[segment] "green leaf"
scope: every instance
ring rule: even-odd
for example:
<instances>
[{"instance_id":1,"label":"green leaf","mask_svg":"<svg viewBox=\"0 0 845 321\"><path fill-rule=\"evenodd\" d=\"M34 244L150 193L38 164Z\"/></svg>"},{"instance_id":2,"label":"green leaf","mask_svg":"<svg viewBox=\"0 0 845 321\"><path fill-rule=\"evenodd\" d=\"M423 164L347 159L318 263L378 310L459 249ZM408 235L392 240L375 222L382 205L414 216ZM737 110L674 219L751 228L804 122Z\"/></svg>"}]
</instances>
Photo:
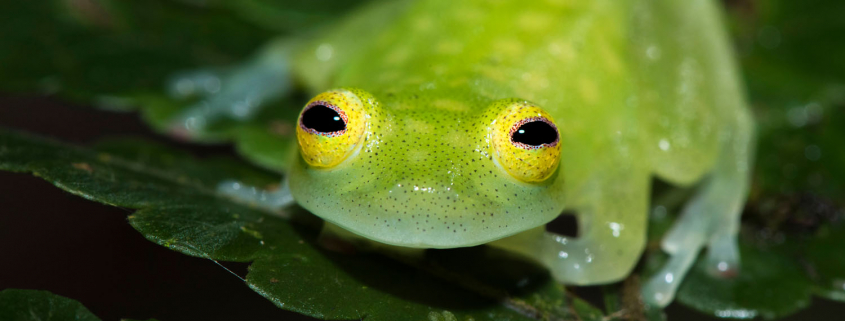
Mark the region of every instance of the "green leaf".
<instances>
[{"instance_id":1,"label":"green leaf","mask_svg":"<svg viewBox=\"0 0 845 321\"><path fill-rule=\"evenodd\" d=\"M771 319L783 317L808 307L813 294L836 300L842 300L844 290L842 282L845 278L845 258L840 253L845 243L841 219L842 210L825 200L813 197L789 198L780 203L768 204L751 203L746 209L739 241L741 256L741 267L737 277L725 279L713 277L707 270L705 264L706 252L702 253L696 263L684 278L676 297L676 301L704 313L719 317L747 318L756 317ZM662 208L650 217L649 228L650 245L644 261L638 272L648 277L661 268L668 257L659 248L660 237L666 232L683 202L677 201L690 191L672 189L662 192L659 184L653 206ZM604 296L610 306L621 306L619 294L611 291Z\"/></svg>"},{"instance_id":2,"label":"green leaf","mask_svg":"<svg viewBox=\"0 0 845 321\"><path fill-rule=\"evenodd\" d=\"M279 172L286 172L288 162L295 151L295 124L300 106L290 98L264 107L257 115L246 121L236 121L232 120L218 122L212 127L204 131L201 136L193 137L196 141L205 142L233 142L241 155L249 159L256 165ZM142 113L146 121L160 132L167 132L174 117L184 110L185 106L170 99L154 95L137 96Z\"/></svg>"},{"instance_id":3,"label":"green leaf","mask_svg":"<svg viewBox=\"0 0 845 321\"><path fill-rule=\"evenodd\" d=\"M30 320L59 321L66 320L71 321L101 321L79 302L46 291L11 289L0 290L0 320L9 321L26 321ZM147 321L155 321L157 320L151 319Z\"/></svg>"},{"instance_id":4,"label":"green leaf","mask_svg":"<svg viewBox=\"0 0 845 321\"><path fill-rule=\"evenodd\" d=\"M279 178L274 175L228 159L197 160L187 155L139 140L121 140L105 142L90 150L66 145L26 135L0 130L0 169L32 173L70 192L92 200L112 205L138 209L129 219L130 223L149 240L189 255L218 260L253 262L246 277L247 285L282 308L325 319L358 319L366 316L367 320L427 319L434 320L571 320L601 320L601 312L571 294L551 279L543 269L483 247L459 250L433 251L426 260L398 262L376 254L343 255L326 251L317 245L317 220L297 207L281 213L268 213L233 201L217 193L214 186L221 180L237 178L259 185L273 184ZM304 223L293 224L278 214Z\"/></svg>"},{"instance_id":5,"label":"green leaf","mask_svg":"<svg viewBox=\"0 0 845 321\"><path fill-rule=\"evenodd\" d=\"M192 4L201 7L207 7L226 8L238 16L258 25L280 31L293 31L308 28L330 21L340 13L351 9L366 1L360 0L249 0L236 1L214 0L175 0L177 1Z\"/></svg>"},{"instance_id":6,"label":"green leaf","mask_svg":"<svg viewBox=\"0 0 845 321\"><path fill-rule=\"evenodd\" d=\"M816 284L815 293L829 299L845 302L845 255L842 255L845 244L845 226L841 224L838 226L827 226L820 229L807 248L805 258L809 274Z\"/></svg>"},{"instance_id":7,"label":"green leaf","mask_svg":"<svg viewBox=\"0 0 845 321\"><path fill-rule=\"evenodd\" d=\"M742 318L762 317L766 319L773 319L790 314L809 306L812 293L809 280L801 268L788 254L773 248L757 248L743 242L740 246L742 261L741 271L736 278L717 280L707 273L704 259L700 259L686 277L677 295L677 299L686 305L719 317Z\"/></svg>"},{"instance_id":8,"label":"green leaf","mask_svg":"<svg viewBox=\"0 0 845 321\"><path fill-rule=\"evenodd\" d=\"M734 34L751 100L756 110L759 133L758 155L766 155L757 158L755 184L760 193L771 195L799 192L815 192L837 199L845 195L845 154L840 146L845 130L845 116L840 112L845 105L845 64L841 64L841 57L845 55L845 20L838 18L845 9L845 2L834 0L816 0L802 1L774 0L755 2L751 7L736 5L730 10Z\"/></svg>"},{"instance_id":9,"label":"green leaf","mask_svg":"<svg viewBox=\"0 0 845 321\"><path fill-rule=\"evenodd\" d=\"M7 289L0 292L0 320L16 321L31 320L68 320L91 321L101 321L79 302L44 291L29 290Z\"/></svg>"},{"instance_id":10,"label":"green leaf","mask_svg":"<svg viewBox=\"0 0 845 321\"><path fill-rule=\"evenodd\" d=\"M48 1L4 1L0 6L0 88L6 90L56 92L78 99L103 105L119 106L134 103L114 97L125 97L132 93L161 92L168 76L181 69L232 64L242 59L275 34L244 22L224 11L183 5L164 0L132 1L99 0L93 1Z\"/></svg>"},{"instance_id":11,"label":"green leaf","mask_svg":"<svg viewBox=\"0 0 845 321\"><path fill-rule=\"evenodd\" d=\"M220 69L241 63L272 38L300 33L334 21L333 17L358 6L362 1L321 0L317 1L277 1L273 0L221 1L166 0L128 1L105 0L79 1L46 0L42 2L16 1L0 3L0 88L5 91L58 93L68 98L103 107L125 110L140 109L152 126L162 132L168 131L173 116L196 102L190 100L176 101L165 90L166 81L177 72L196 69ZM240 152L261 166L280 171L284 170L293 142L291 125L300 104L269 102L264 112L246 123L233 122L217 126L197 139L207 142L236 141Z\"/></svg>"}]
</instances>

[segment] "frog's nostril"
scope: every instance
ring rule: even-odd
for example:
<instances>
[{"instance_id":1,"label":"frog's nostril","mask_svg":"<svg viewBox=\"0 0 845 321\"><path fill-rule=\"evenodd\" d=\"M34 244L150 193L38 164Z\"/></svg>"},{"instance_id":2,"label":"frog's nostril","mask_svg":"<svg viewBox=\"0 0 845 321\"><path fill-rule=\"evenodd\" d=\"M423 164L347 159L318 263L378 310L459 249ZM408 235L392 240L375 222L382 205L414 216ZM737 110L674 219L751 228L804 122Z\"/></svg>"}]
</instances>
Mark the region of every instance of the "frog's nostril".
<instances>
[{"instance_id":1,"label":"frog's nostril","mask_svg":"<svg viewBox=\"0 0 845 321\"><path fill-rule=\"evenodd\" d=\"M579 233L579 230L576 216L574 211L568 210L563 212L555 219L547 224L546 225L546 231L557 234L570 237L577 237Z\"/></svg>"}]
</instances>

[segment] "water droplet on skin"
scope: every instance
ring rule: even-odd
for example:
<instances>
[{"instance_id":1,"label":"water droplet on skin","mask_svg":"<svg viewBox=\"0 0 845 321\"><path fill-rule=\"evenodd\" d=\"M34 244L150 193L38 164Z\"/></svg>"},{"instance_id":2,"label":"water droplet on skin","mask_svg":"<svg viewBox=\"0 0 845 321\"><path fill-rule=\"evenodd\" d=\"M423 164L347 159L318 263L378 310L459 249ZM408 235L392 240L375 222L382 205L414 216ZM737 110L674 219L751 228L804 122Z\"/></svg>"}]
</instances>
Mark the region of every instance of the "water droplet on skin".
<instances>
[{"instance_id":1,"label":"water droplet on skin","mask_svg":"<svg viewBox=\"0 0 845 321\"><path fill-rule=\"evenodd\" d=\"M664 139L661 139L658 144L658 147L663 151L668 151L671 147L671 146L668 140Z\"/></svg>"},{"instance_id":2,"label":"water droplet on skin","mask_svg":"<svg viewBox=\"0 0 845 321\"><path fill-rule=\"evenodd\" d=\"M558 255L561 258L568 258L568 253L563 251L560 251Z\"/></svg>"},{"instance_id":3,"label":"water droplet on skin","mask_svg":"<svg viewBox=\"0 0 845 321\"><path fill-rule=\"evenodd\" d=\"M717 264L717 268L720 272L724 272L728 270L729 266L727 262L722 261Z\"/></svg>"},{"instance_id":4,"label":"water droplet on skin","mask_svg":"<svg viewBox=\"0 0 845 321\"><path fill-rule=\"evenodd\" d=\"M318 46L315 52L315 54L316 58L320 61L324 61L324 62L329 60L333 57L334 49L332 45L327 43L323 43Z\"/></svg>"},{"instance_id":5,"label":"water droplet on skin","mask_svg":"<svg viewBox=\"0 0 845 321\"><path fill-rule=\"evenodd\" d=\"M615 237L619 237L623 228L624 227L620 224L615 222L611 222L610 224L609 222L609 226L612 231L612 235Z\"/></svg>"},{"instance_id":6,"label":"water droplet on skin","mask_svg":"<svg viewBox=\"0 0 845 321\"><path fill-rule=\"evenodd\" d=\"M646 53L647 57L652 60L657 60L661 58L662 53L659 47L655 46L656 45L652 45L647 48Z\"/></svg>"},{"instance_id":7,"label":"water droplet on skin","mask_svg":"<svg viewBox=\"0 0 845 321\"><path fill-rule=\"evenodd\" d=\"M668 283L672 283L674 280L674 275L671 273L666 273L665 277L664 278L667 284Z\"/></svg>"}]
</instances>

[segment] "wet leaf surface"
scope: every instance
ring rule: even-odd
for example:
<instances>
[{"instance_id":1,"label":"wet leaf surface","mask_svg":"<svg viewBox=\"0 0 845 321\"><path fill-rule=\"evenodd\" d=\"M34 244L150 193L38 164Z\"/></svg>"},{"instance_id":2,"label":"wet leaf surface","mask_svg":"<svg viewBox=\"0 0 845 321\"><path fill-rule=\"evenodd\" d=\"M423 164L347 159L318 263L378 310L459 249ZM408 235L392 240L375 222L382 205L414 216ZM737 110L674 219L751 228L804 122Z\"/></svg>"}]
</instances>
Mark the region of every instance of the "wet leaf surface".
<instances>
[{"instance_id":1,"label":"wet leaf surface","mask_svg":"<svg viewBox=\"0 0 845 321\"><path fill-rule=\"evenodd\" d=\"M841 113L845 105L845 68L839 59L845 52L845 21L838 18L845 10L845 4L836 0L785 1L730 1L736 4L729 10L736 43L749 92L749 98L757 113L759 140L755 182L759 193L772 195L810 191L836 198L841 197L845 191L845 167L841 166L845 159L845 154L840 146L841 137L845 137L845 114Z\"/></svg>"},{"instance_id":2,"label":"wet leaf surface","mask_svg":"<svg viewBox=\"0 0 845 321\"><path fill-rule=\"evenodd\" d=\"M785 316L809 306L812 291L808 277L797 263L782 252L775 249L762 249L743 244L740 249L743 264L741 272L735 279L715 280L707 271L702 258L687 276L676 298L687 305L719 317L742 318L751 318L757 316L769 319Z\"/></svg>"}]
</instances>

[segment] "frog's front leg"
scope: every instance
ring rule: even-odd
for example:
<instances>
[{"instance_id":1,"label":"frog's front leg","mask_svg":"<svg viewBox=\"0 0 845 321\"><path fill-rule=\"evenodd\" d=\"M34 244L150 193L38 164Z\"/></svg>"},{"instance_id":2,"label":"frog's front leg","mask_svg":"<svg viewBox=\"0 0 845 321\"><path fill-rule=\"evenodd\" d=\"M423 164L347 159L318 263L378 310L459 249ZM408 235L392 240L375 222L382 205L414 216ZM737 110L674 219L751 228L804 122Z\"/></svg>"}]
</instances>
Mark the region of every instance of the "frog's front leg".
<instances>
[{"instance_id":1,"label":"frog's front leg","mask_svg":"<svg viewBox=\"0 0 845 321\"><path fill-rule=\"evenodd\" d=\"M232 180L220 182L217 187L217 192L235 200L244 203L273 212L277 212L284 207L293 204L294 200L291 194L287 179L284 179L278 189L270 190L248 185L238 181Z\"/></svg>"},{"instance_id":2,"label":"frog's front leg","mask_svg":"<svg viewBox=\"0 0 845 321\"><path fill-rule=\"evenodd\" d=\"M572 198L578 200L574 207L578 213L579 229L579 236L575 238L566 237L545 231L543 226L491 243L533 258L546 266L555 279L563 283L581 285L613 282L624 278L634 267L645 246L645 235L649 184L648 175L643 171L642 175L625 175L613 177L612 182L606 178L592 182L582 189L583 195ZM608 171L602 171L600 175L610 175Z\"/></svg>"},{"instance_id":3,"label":"frog's front leg","mask_svg":"<svg viewBox=\"0 0 845 321\"><path fill-rule=\"evenodd\" d=\"M671 302L683 277L694 262L703 246L707 244L708 248L706 265L713 276L729 277L738 273L739 265L739 253L737 243L737 237L742 209L748 193L750 171L753 155L753 126L750 116L743 110L737 110L733 132L724 134L719 158L713 170L698 192L683 210L681 216L662 241L662 249L670 255L669 262L654 276L648 281L643 289L643 295L646 302L662 307Z\"/></svg>"},{"instance_id":4,"label":"frog's front leg","mask_svg":"<svg viewBox=\"0 0 845 321\"><path fill-rule=\"evenodd\" d=\"M268 101L281 98L291 90L292 85L289 62L290 46L287 42L281 40L272 43L262 50L253 60L237 66L223 69L207 69L184 72L174 76L168 81L167 88L172 97L178 99L199 98L200 100L187 108L172 119L169 130L175 137L190 138L205 130L216 122L227 119L239 121L249 120Z\"/></svg>"}]
</instances>

